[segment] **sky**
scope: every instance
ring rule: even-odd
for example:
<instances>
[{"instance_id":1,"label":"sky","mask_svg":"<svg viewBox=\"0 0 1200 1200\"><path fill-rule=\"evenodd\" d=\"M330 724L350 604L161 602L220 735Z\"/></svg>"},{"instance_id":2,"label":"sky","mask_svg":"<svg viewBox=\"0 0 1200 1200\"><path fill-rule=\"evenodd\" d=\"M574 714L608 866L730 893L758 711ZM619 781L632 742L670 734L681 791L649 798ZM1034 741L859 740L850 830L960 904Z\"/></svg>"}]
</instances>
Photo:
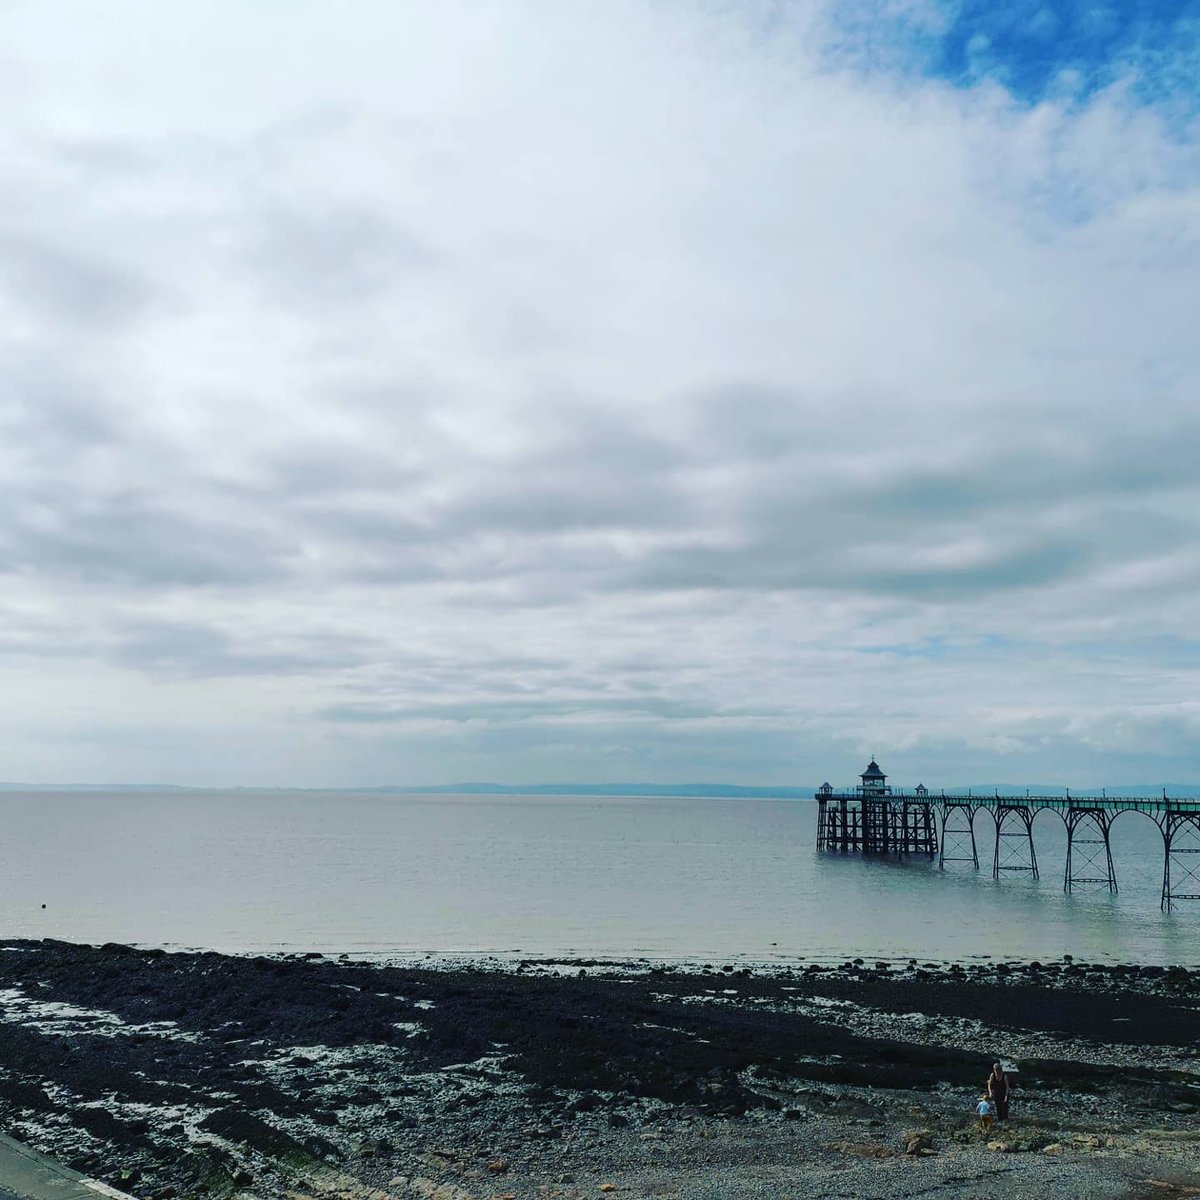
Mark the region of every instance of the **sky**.
<instances>
[{"instance_id":1,"label":"sky","mask_svg":"<svg viewBox=\"0 0 1200 1200\"><path fill-rule=\"evenodd\" d=\"M0 0L0 778L38 782L150 781L200 785L369 786L463 781L717 781L769 786L851 781L873 753L895 782L1108 785L1200 781L1200 4L862 0L355 0Z\"/></svg>"}]
</instances>

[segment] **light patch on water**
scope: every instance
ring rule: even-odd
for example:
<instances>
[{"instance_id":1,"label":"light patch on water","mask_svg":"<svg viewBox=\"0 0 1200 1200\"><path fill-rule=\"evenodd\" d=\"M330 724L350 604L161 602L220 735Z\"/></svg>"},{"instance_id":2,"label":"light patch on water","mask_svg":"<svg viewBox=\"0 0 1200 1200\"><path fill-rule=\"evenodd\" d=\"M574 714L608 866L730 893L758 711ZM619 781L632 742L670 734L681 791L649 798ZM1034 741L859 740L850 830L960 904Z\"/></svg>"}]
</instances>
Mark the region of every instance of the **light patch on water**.
<instances>
[{"instance_id":1,"label":"light patch on water","mask_svg":"<svg viewBox=\"0 0 1200 1200\"><path fill-rule=\"evenodd\" d=\"M117 1014L101 1009L90 1009L59 1001L39 1000L15 988L0 989L0 1020L35 1028L40 1032L56 1036L94 1035L111 1037L145 1035L195 1043L202 1040L200 1035L182 1029L173 1021L159 1021L135 1024L127 1023Z\"/></svg>"},{"instance_id":2,"label":"light patch on water","mask_svg":"<svg viewBox=\"0 0 1200 1200\"><path fill-rule=\"evenodd\" d=\"M908 1040L915 1043L975 1050L986 1048L989 1054L1002 1055L1014 1061L1033 1058L1059 1058L1088 1063L1109 1063L1113 1059L1114 1047L1080 1038L1058 1037L1025 1030L1000 1029L973 1018L925 1014L920 1012L896 1013L843 999L817 996L794 997L782 1003L767 997L742 997L739 1002L731 998L729 989L719 994L709 989L705 994L675 996L668 993L654 993L654 1000L667 1003L722 1005L740 1003L782 1013L792 1013L827 1022L836 1016L837 1024L861 1036ZM1120 1048L1130 1061L1175 1070L1194 1071L1200 1052L1168 1047L1132 1046Z\"/></svg>"},{"instance_id":3,"label":"light patch on water","mask_svg":"<svg viewBox=\"0 0 1200 1200\"><path fill-rule=\"evenodd\" d=\"M312 1101L312 1108L335 1107L339 1118L338 1126L320 1124L303 1115L270 1114L271 1124L301 1141L313 1136L335 1143L342 1152L349 1152L364 1130L385 1128L398 1110L419 1118L427 1117L433 1105L470 1094L479 1098L522 1094L523 1081L506 1069L506 1055L488 1054L474 1061L435 1070L410 1073L405 1070L405 1055L394 1047L374 1046L331 1047L320 1045L282 1047L264 1059L246 1061L283 1089L293 1086L296 1076L311 1072L322 1079L313 1089L318 1099ZM380 1092L379 1100L355 1098L360 1085ZM390 1094L402 1082L403 1095ZM342 1071L351 1077L334 1077Z\"/></svg>"},{"instance_id":4,"label":"light patch on water","mask_svg":"<svg viewBox=\"0 0 1200 1200\"><path fill-rule=\"evenodd\" d=\"M863 1008L864 1006L858 1005L851 1001L835 998L815 996L803 998L799 1005L804 1007L834 1009L840 1009ZM922 1014L910 1014L919 1017Z\"/></svg>"},{"instance_id":5,"label":"light patch on water","mask_svg":"<svg viewBox=\"0 0 1200 1200\"><path fill-rule=\"evenodd\" d=\"M389 1060L387 1065L392 1068L402 1052L376 1045L339 1046L315 1045L295 1045L277 1048L267 1058L242 1060L241 1065L257 1067L274 1080L318 1067L327 1071L338 1069L358 1073L365 1060L383 1057ZM295 1062L296 1057L308 1060L302 1063Z\"/></svg>"},{"instance_id":6,"label":"light patch on water","mask_svg":"<svg viewBox=\"0 0 1200 1200\"><path fill-rule=\"evenodd\" d=\"M58 1157L70 1152L107 1150L106 1140L75 1123L80 1111L91 1109L106 1112L124 1120L143 1120L148 1123L150 1137L156 1141L172 1140L161 1132L171 1125L180 1125L189 1141L212 1141L210 1135L198 1127L213 1109L204 1106L171 1104L159 1106L142 1102L124 1101L111 1094L99 1101L86 1099L62 1085L42 1079L41 1087L59 1110L24 1114L15 1127L21 1130L25 1141L39 1151Z\"/></svg>"}]
</instances>

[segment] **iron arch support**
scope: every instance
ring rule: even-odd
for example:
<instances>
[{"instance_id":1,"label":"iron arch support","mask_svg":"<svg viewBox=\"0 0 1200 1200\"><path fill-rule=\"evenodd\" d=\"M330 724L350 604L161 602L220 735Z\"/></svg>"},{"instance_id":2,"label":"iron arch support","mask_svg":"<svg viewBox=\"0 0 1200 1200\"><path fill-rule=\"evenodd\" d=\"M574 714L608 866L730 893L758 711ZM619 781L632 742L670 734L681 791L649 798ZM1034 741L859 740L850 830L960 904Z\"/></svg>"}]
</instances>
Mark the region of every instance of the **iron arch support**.
<instances>
[{"instance_id":1,"label":"iron arch support","mask_svg":"<svg viewBox=\"0 0 1200 1200\"><path fill-rule=\"evenodd\" d=\"M1106 887L1111 894L1116 894L1118 889L1111 851L1110 833L1115 814L1106 808L1072 806L1064 816L1067 834L1066 860L1064 878L1064 891L1071 894L1077 886Z\"/></svg>"},{"instance_id":2,"label":"iron arch support","mask_svg":"<svg viewBox=\"0 0 1200 1200\"><path fill-rule=\"evenodd\" d=\"M1171 912L1174 902L1182 900L1200 900L1200 812L1193 809L1184 810L1173 808L1169 805L1156 818L1164 839L1164 862L1161 907L1164 912Z\"/></svg>"},{"instance_id":3,"label":"iron arch support","mask_svg":"<svg viewBox=\"0 0 1200 1200\"><path fill-rule=\"evenodd\" d=\"M941 831L939 858L939 867L944 869L947 862L970 862L975 870L979 867L978 852L974 829L974 818L979 807L972 803L944 802L940 805Z\"/></svg>"},{"instance_id":4,"label":"iron arch support","mask_svg":"<svg viewBox=\"0 0 1200 1200\"><path fill-rule=\"evenodd\" d=\"M1036 812L1027 805L998 803L993 810L995 833L993 865L993 878L1000 879L1002 872L1027 873L1034 879L1039 879L1039 873L1033 836L1033 822Z\"/></svg>"}]
</instances>

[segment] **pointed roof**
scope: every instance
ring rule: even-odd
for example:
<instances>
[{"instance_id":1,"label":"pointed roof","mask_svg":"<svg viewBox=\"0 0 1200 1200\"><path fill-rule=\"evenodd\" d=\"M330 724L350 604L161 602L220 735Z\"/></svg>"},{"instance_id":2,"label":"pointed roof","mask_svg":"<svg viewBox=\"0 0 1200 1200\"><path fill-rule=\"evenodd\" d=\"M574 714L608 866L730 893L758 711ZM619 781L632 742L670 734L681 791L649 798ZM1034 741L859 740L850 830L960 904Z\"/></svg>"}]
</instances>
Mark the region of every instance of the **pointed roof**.
<instances>
[{"instance_id":1,"label":"pointed roof","mask_svg":"<svg viewBox=\"0 0 1200 1200\"><path fill-rule=\"evenodd\" d=\"M868 779L882 779L887 778L873 757L866 770L862 773L861 778L865 780Z\"/></svg>"}]
</instances>

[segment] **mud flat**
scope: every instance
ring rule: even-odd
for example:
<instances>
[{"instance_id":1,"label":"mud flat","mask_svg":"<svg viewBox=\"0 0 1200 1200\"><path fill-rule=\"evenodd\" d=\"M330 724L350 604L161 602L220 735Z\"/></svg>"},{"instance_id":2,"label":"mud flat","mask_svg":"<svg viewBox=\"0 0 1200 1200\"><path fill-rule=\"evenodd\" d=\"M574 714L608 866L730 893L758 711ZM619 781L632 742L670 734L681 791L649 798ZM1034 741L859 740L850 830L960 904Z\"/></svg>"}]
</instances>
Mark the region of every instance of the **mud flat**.
<instances>
[{"instance_id":1,"label":"mud flat","mask_svg":"<svg viewBox=\"0 0 1200 1200\"><path fill-rule=\"evenodd\" d=\"M716 962L681 970L645 962L483 962L446 969L305 958L253 958L42 941L0 943L0 1129L138 1197L259 1196L486 1198L637 1196L706 1198L1155 1196L1200 1195L1200 972L1182 968L1104 967L1073 962L944 966L915 962L752 969ZM1020 1064L1012 1122L985 1135L975 1130L971 1111L991 1062L1001 1055Z\"/></svg>"}]
</instances>

